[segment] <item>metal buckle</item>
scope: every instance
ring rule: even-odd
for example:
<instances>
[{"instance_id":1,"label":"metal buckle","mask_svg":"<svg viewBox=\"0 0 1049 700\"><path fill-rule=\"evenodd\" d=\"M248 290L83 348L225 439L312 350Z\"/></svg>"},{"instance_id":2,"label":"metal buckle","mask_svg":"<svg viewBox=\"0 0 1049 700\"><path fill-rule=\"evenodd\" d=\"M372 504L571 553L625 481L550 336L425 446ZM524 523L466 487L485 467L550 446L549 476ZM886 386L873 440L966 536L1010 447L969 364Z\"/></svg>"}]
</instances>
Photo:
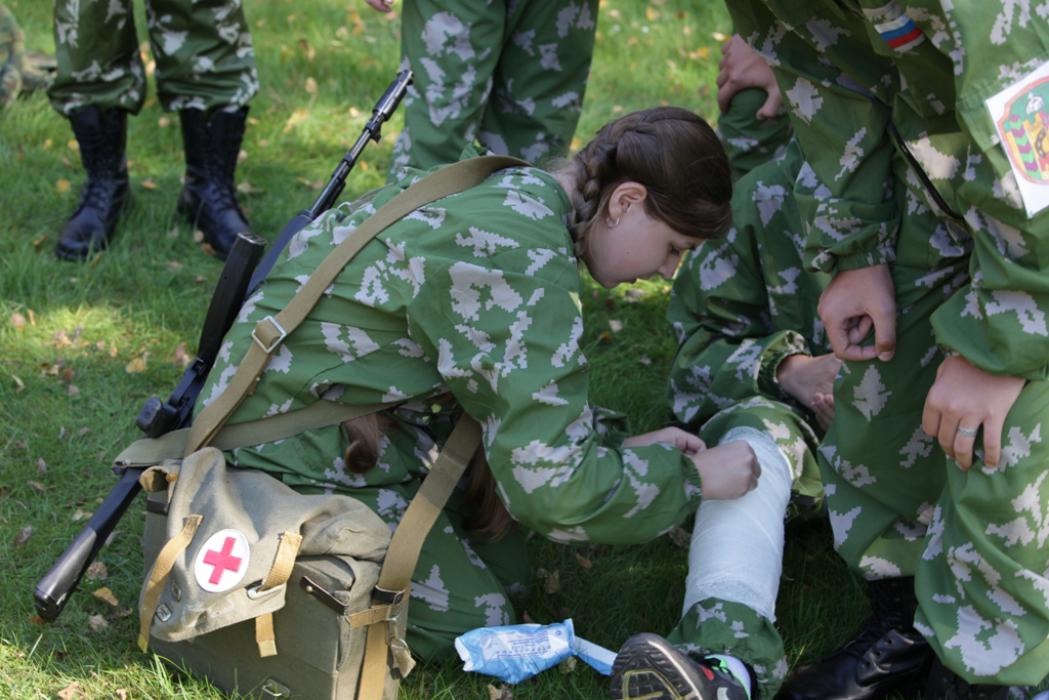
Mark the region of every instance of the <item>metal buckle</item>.
<instances>
[{"instance_id":1,"label":"metal buckle","mask_svg":"<svg viewBox=\"0 0 1049 700\"><path fill-rule=\"evenodd\" d=\"M259 321L256 325L251 334L253 341L267 354L271 354L275 348L279 346L287 336L287 332L276 320L274 316L268 315ZM267 347L257 335L258 325L266 321L270 322L279 332L279 336L271 343Z\"/></svg>"}]
</instances>

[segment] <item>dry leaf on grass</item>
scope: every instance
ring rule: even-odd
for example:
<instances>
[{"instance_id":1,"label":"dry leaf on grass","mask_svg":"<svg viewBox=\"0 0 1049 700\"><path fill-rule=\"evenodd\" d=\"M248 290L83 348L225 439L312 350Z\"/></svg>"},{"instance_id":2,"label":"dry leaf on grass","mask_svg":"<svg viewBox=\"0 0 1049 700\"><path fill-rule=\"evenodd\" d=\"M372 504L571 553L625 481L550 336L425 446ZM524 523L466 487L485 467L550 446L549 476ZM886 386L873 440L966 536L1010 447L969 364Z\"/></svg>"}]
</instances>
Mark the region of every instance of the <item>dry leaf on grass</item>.
<instances>
[{"instance_id":1,"label":"dry leaf on grass","mask_svg":"<svg viewBox=\"0 0 1049 700\"><path fill-rule=\"evenodd\" d=\"M186 341L181 341L176 347L173 354L173 362L178 368L185 369L192 361L192 357L187 353L186 346Z\"/></svg>"},{"instance_id":2,"label":"dry leaf on grass","mask_svg":"<svg viewBox=\"0 0 1049 700\"><path fill-rule=\"evenodd\" d=\"M91 517L92 513L84 510L80 508L77 508L72 517L74 522L78 522L82 520L87 519Z\"/></svg>"},{"instance_id":3,"label":"dry leaf on grass","mask_svg":"<svg viewBox=\"0 0 1049 700\"><path fill-rule=\"evenodd\" d=\"M509 687L502 685L497 686L492 684L488 684L487 688L489 700L512 700L513 696L511 689Z\"/></svg>"},{"instance_id":4,"label":"dry leaf on grass","mask_svg":"<svg viewBox=\"0 0 1049 700\"><path fill-rule=\"evenodd\" d=\"M577 551L575 553L575 557L580 567L586 570L590 570L593 565L590 559L586 557Z\"/></svg>"},{"instance_id":5,"label":"dry leaf on grass","mask_svg":"<svg viewBox=\"0 0 1049 700\"><path fill-rule=\"evenodd\" d=\"M78 682L73 682L56 693L57 700L79 700L85 697L85 695Z\"/></svg>"},{"instance_id":6,"label":"dry leaf on grass","mask_svg":"<svg viewBox=\"0 0 1049 700\"><path fill-rule=\"evenodd\" d=\"M92 592L94 597L108 604L113 607L117 607L119 605L119 601L108 587L102 587Z\"/></svg>"},{"instance_id":7,"label":"dry leaf on grass","mask_svg":"<svg viewBox=\"0 0 1049 700\"><path fill-rule=\"evenodd\" d=\"M79 388L73 384L69 384L67 387L67 395L70 397L75 397L79 396L80 392Z\"/></svg>"},{"instance_id":8,"label":"dry leaf on grass","mask_svg":"<svg viewBox=\"0 0 1049 700\"><path fill-rule=\"evenodd\" d=\"M15 312L10 315L10 322L15 329L20 330L24 330L26 323L26 319L21 313Z\"/></svg>"},{"instance_id":9,"label":"dry leaf on grass","mask_svg":"<svg viewBox=\"0 0 1049 700\"><path fill-rule=\"evenodd\" d=\"M42 458L38 458L36 462L37 472L42 475L46 473L47 469L47 465L46 461Z\"/></svg>"},{"instance_id":10,"label":"dry leaf on grass","mask_svg":"<svg viewBox=\"0 0 1049 700\"><path fill-rule=\"evenodd\" d=\"M101 631L109 627L109 624L103 615L99 614L89 616L88 623L92 631L97 632Z\"/></svg>"},{"instance_id":11,"label":"dry leaf on grass","mask_svg":"<svg viewBox=\"0 0 1049 700\"><path fill-rule=\"evenodd\" d=\"M179 272L183 267L183 263L179 261L175 260L171 260L166 263L167 269L172 272L175 273Z\"/></svg>"},{"instance_id":12,"label":"dry leaf on grass","mask_svg":"<svg viewBox=\"0 0 1049 700\"><path fill-rule=\"evenodd\" d=\"M23 381L16 375L11 375L16 387L15 393L18 394L25 390L25 385Z\"/></svg>"},{"instance_id":13,"label":"dry leaf on grass","mask_svg":"<svg viewBox=\"0 0 1049 700\"><path fill-rule=\"evenodd\" d=\"M560 672L566 674L574 672L577 666L577 658L574 656L570 656L565 659L559 664L558 668Z\"/></svg>"},{"instance_id":14,"label":"dry leaf on grass","mask_svg":"<svg viewBox=\"0 0 1049 700\"><path fill-rule=\"evenodd\" d=\"M652 364L652 360L648 355L643 355L638 358L639 364L645 366L649 366Z\"/></svg>"},{"instance_id":15,"label":"dry leaf on grass","mask_svg":"<svg viewBox=\"0 0 1049 700\"><path fill-rule=\"evenodd\" d=\"M15 538L13 543L16 548L24 545L33 534L34 528L30 525L23 527Z\"/></svg>"},{"instance_id":16,"label":"dry leaf on grass","mask_svg":"<svg viewBox=\"0 0 1049 700\"><path fill-rule=\"evenodd\" d=\"M140 184L142 188L148 190L152 191L157 189L157 185L154 180L147 178L142 180Z\"/></svg>"},{"instance_id":17,"label":"dry leaf on grass","mask_svg":"<svg viewBox=\"0 0 1049 700\"><path fill-rule=\"evenodd\" d=\"M622 322L612 318L609 322L609 326L612 332L616 333L621 332L624 326Z\"/></svg>"},{"instance_id":18,"label":"dry leaf on grass","mask_svg":"<svg viewBox=\"0 0 1049 700\"><path fill-rule=\"evenodd\" d=\"M130 697L128 691L124 689L117 689L115 692L117 700L126 700Z\"/></svg>"},{"instance_id":19,"label":"dry leaf on grass","mask_svg":"<svg viewBox=\"0 0 1049 700\"><path fill-rule=\"evenodd\" d=\"M42 483L34 480L31 480L26 483L35 491L42 494L49 488Z\"/></svg>"},{"instance_id":20,"label":"dry leaf on grass","mask_svg":"<svg viewBox=\"0 0 1049 700\"><path fill-rule=\"evenodd\" d=\"M316 80L312 77L307 77L304 84L304 88L307 93L311 95L316 95L318 91L318 86Z\"/></svg>"},{"instance_id":21,"label":"dry leaf on grass","mask_svg":"<svg viewBox=\"0 0 1049 700\"><path fill-rule=\"evenodd\" d=\"M560 589L560 581L559 570L552 570L546 578L543 584L544 591L548 594L556 594Z\"/></svg>"},{"instance_id":22,"label":"dry leaf on grass","mask_svg":"<svg viewBox=\"0 0 1049 700\"><path fill-rule=\"evenodd\" d=\"M96 560L88 568L85 573L85 578L90 581L104 580L104 579L108 578L108 570L105 564Z\"/></svg>"},{"instance_id":23,"label":"dry leaf on grass","mask_svg":"<svg viewBox=\"0 0 1049 700\"><path fill-rule=\"evenodd\" d=\"M140 356L129 361L125 367L125 371L128 373L140 373L146 371L148 364L148 357L149 353L145 352Z\"/></svg>"},{"instance_id":24,"label":"dry leaf on grass","mask_svg":"<svg viewBox=\"0 0 1049 700\"><path fill-rule=\"evenodd\" d=\"M71 188L71 182L67 179L63 178L59 178L55 183L55 188L58 193L63 194L69 192Z\"/></svg>"}]
</instances>

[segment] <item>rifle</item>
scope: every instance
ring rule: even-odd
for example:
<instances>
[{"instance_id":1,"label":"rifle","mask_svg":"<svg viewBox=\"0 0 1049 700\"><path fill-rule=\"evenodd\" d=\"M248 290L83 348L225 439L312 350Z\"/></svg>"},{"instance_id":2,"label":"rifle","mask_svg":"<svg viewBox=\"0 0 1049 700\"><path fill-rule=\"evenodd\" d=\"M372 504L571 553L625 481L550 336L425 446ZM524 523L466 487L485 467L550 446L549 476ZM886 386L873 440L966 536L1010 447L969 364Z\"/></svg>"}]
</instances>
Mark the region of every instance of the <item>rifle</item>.
<instances>
[{"instance_id":1,"label":"rifle","mask_svg":"<svg viewBox=\"0 0 1049 700\"><path fill-rule=\"evenodd\" d=\"M196 355L167 400L163 402L156 396L150 397L139 412L135 424L148 436L154 438L191 424L193 407L218 354L224 337L241 309L245 298L259 286L293 236L302 228L332 207L344 188L346 179L369 140L381 140L381 128L397 108L412 80L411 70L402 70L373 108L372 115L354 145L343 157L317 199L310 208L302 211L283 228L275 243L260 263L266 241L250 233L239 234L227 258L207 311ZM117 466L113 469L120 479L87 523L36 586L34 594L35 606L41 618L50 622L58 617L90 565L141 488L139 481L143 468Z\"/></svg>"}]
</instances>

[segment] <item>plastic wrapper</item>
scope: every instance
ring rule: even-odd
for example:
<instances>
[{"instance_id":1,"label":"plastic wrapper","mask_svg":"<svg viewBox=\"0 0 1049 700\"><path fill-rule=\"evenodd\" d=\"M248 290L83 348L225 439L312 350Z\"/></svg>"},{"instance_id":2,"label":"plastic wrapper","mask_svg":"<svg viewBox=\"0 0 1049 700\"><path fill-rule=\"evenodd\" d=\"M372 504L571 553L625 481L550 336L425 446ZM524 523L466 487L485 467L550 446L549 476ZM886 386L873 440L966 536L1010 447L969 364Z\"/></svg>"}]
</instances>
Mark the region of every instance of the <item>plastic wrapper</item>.
<instances>
[{"instance_id":1,"label":"plastic wrapper","mask_svg":"<svg viewBox=\"0 0 1049 700\"><path fill-rule=\"evenodd\" d=\"M494 676L507 683L514 684L531 677L574 655L601 673L609 676L615 656L614 652L575 636L572 620L568 619L563 622L546 625L528 624L477 628L460 636L455 640L455 647L464 664L464 670Z\"/></svg>"}]
</instances>

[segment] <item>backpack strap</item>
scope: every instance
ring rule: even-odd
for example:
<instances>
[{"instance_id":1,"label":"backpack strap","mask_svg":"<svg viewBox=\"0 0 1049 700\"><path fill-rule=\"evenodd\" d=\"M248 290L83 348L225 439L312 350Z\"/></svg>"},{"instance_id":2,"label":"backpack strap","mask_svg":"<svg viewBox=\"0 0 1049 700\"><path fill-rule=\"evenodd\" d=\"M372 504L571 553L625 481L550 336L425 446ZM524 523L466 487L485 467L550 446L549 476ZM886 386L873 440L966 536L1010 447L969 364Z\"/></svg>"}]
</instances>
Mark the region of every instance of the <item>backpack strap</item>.
<instances>
[{"instance_id":1,"label":"backpack strap","mask_svg":"<svg viewBox=\"0 0 1049 700\"><path fill-rule=\"evenodd\" d=\"M268 316L258 322L251 335L253 340L226 389L200 412L193 422L185 447L186 455L208 445L243 400L252 393L272 354L278 350L285 338L301 324L329 286L359 250L387 227L426 204L473 187L499 169L529 165L524 161L506 156L484 156L455 163L430 174L394 197L358 227L322 261L299 291L276 316Z\"/></svg>"}]
</instances>

